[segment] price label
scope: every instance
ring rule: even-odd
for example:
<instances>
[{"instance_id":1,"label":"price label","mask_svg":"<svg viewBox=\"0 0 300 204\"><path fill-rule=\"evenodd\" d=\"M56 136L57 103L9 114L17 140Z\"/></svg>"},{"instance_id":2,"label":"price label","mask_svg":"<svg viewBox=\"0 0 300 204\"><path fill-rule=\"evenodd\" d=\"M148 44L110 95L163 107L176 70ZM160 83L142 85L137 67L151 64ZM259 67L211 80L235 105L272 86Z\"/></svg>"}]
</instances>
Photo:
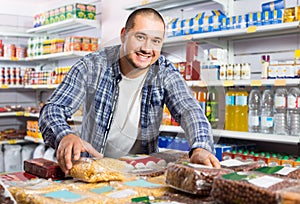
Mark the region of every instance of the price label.
<instances>
[{"instance_id":1,"label":"price label","mask_svg":"<svg viewBox=\"0 0 300 204\"><path fill-rule=\"evenodd\" d=\"M295 54L294 58L296 59L300 59L300 49L296 50L295 49Z\"/></svg>"},{"instance_id":2,"label":"price label","mask_svg":"<svg viewBox=\"0 0 300 204\"><path fill-rule=\"evenodd\" d=\"M31 116L30 115L30 113L28 112L24 112L24 116L27 117Z\"/></svg>"},{"instance_id":3,"label":"price label","mask_svg":"<svg viewBox=\"0 0 300 204\"><path fill-rule=\"evenodd\" d=\"M16 144L17 142L17 140L13 139L9 140L8 139L8 144Z\"/></svg>"},{"instance_id":4,"label":"price label","mask_svg":"<svg viewBox=\"0 0 300 204\"><path fill-rule=\"evenodd\" d=\"M252 80L250 84L250 86L262 86L262 81L260 80Z\"/></svg>"},{"instance_id":5,"label":"price label","mask_svg":"<svg viewBox=\"0 0 300 204\"><path fill-rule=\"evenodd\" d=\"M253 33L257 31L257 26L251 26L247 28L246 33Z\"/></svg>"},{"instance_id":6,"label":"price label","mask_svg":"<svg viewBox=\"0 0 300 204\"><path fill-rule=\"evenodd\" d=\"M234 81L232 80L226 80L224 81L223 82L223 86L225 87L234 86Z\"/></svg>"},{"instance_id":7,"label":"price label","mask_svg":"<svg viewBox=\"0 0 300 204\"><path fill-rule=\"evenodd\" d=\"M11 61L18 61L19 59L15 57L11 57Z\"/></svg>"},{"instance_id":8,"label":"price label","mask_svg":"<svg viewBox=\"0 0 300 204\"><path fill-rule=\"evenodd\" d=\"M207 87L207 83L204 81L197 81L195 85L199 87Z\"/></svg>"},{"instance_id":9,"label":"price label","mask_svg":"<svg viewBox=\"0 0 300 204\"><path fill-rule=\"evenodd\" d=\"M10 87L7 85L1 85L1 89L8 89Z\"/></svg>"},{"instance_id":10,"label":"price label","mask_svg":"<svg viewBox=\"0 0 300 204\"><path fill-rule=\"evenodd\" d=\"M23 116L24 114L25 113L21 111L17 111L19 112L16 112L16 116Z\"/></svg>"},{"instance_id":11,"label":"price label","mask_svg":"<svg viewBox=\"0 0 300 204\"><path fill-rule=\"evenodd\" d=\"M192 39L192 35L186 35L182 37L184 41L185 40L191 40Z\"/></svg>"},{"instance_id":12,"label":"price label","mask_svg":"<svg viewBox=\"0 0 300 204\"><path fill-rule=\"evenodd\" d=\"M141 5L144 5L149 4L149 0L142 0L141 3Z\"/></svg>"},{"instance_id":13,"label":"price label","mask_svg":"<svg viewBox=\"0 0 300 204\"><path fill-rule=\"evenodd\" d=\"M286 80L284 79L277 79L274 81L274 85L277 86L286 86Z\"/></svg>"},{"instance_id":14,"label":"price label","mask_svg":"<svg viewBox=\"0 0 300 204\"><path fill-rule=\"evenodd\" d=\"M48 89L53 89L55 87L51 84L49 84L48 87Z\"/></svg>"},{"instance_id":15,"label":"price label","mask_svg":"<svg viewBox=\"0 0 300 204\"><path fill-rule=\"evenodd\" d=\"M31 88L36 89L38 88L38 85L32 85L34 86Z\"/></svg>"}]
</instances>

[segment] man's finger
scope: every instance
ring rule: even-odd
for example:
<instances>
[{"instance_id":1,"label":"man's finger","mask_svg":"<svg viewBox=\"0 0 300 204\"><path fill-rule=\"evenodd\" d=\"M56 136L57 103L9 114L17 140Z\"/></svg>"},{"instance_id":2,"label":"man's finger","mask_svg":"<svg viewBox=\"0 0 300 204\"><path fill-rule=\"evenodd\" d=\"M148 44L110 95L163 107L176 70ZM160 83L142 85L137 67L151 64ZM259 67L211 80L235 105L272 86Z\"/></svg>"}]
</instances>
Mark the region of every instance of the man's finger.
<instances>
[{"instance_id":1,"label":"man's finger","mask_svg":"<svg viewBox=\"0 0 300 204\"><path fill-rule=\"evenodd\" d=\"M83 140L82 139L82 144L86 151L91 155L96 158L103 158L103 154L102 154L95 149L96 148L93 148L91 144Z\"/></svg>"}]
</instances>

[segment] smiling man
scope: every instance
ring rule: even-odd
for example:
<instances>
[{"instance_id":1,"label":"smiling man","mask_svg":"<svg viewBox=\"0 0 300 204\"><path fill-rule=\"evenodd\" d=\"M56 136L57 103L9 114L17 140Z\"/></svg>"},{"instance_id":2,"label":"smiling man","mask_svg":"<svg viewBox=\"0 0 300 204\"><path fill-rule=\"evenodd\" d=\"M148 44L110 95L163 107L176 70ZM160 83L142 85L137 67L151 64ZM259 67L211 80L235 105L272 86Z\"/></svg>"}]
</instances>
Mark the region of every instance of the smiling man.
<instances>
[{"instance_id":1,"label":"smiling man","mask_svg":"<svg viewBox=\"0 0 300 204\"><path fill-rule=\"evenodd\" d=\"M87 55L74 64L62 83L53 93L40 113L39 124L45 143L51 146L57 150L56 156L59 164L66 174L72 166L72 160L78 160L81 156L108 157L118 158L127 154L149 154L157 151L157 144L164 104L166 104L175 120L179 122L184 130L191 147L190 156L191 162L204 164L209 166L220 167L219 162L213 154L214 150L210 124L200 106L192 94L179 72L169 60L164 57L161 53L165 32L165 22L158 12L150 8L142 8L131 13L121 31L121 45L109 47ZM80 133L74 132L66 122L82 104L83 108L83 119Z\"/></svg>"}]
</instances>

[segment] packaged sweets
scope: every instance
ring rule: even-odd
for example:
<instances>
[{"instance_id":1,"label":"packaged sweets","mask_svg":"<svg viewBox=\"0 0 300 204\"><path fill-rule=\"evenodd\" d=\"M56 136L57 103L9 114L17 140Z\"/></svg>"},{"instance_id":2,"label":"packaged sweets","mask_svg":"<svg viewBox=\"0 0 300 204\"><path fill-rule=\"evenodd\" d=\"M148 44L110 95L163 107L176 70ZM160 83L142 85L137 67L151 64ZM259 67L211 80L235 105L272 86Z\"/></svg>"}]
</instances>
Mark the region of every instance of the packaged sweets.
<instances>
[{"instance_id":1,"label":"packaged sweets","mask_svg":"<svg viewBox=\"0 0 300 204\"><path fill-rule=\"evenodd\" d=\"M259 172L250 171L248 172L234 172L229 174L221 175L215 178L213 184L211 194L218 203L237 203L246 204L250 203L261 204L273 204L277 203L277 191L289 187L299 185L298 181L291 179L280 178L263 174Z\"/></svg>"},{"instance_id":2,"label":"packaged sweets","mask_svg":"<svg viewBox=\"0 0 300 204\"><path fill-rule=\"evenodd\" d=\"M174 162L175 162L181 159L188 159L189 157L187 152L175 150L165 150L167 151L158 152L150 154L150 156L151 156L165 160L167 163Z\"/></svg>"},{"instance_id":3,"label":"packaged sweets","mask_svg":"<svg viewBox=\"0 0 300 204\"><path fill-rule=\"evenodd\" d=\"M129 164L136 168L143 168L148 167L152 168L159 167L166 167L166 161L162 159L154 157L155 156L145 155L126 155L128 156L120 157L119 160L124 161L125 161Z\"/></svg>"},{"instance_id":4,"label":"packaged sweets","mask_svg":"<svg viewBox=\"0 0 300 204\"><path fill-rule=\"evenodd\" d=\"M167 169L166 176L166 182L170 187L189 193L205 196L209 195L211 190L214 177L219 175L226 174L233 172L232 170L228 169L221 168L219 169L191 163L185 162L175 164L170 164Z\"/></svg>"},{"instance_id":5,"label":"packaged sweets","mask_svg":"<svg viewBox=\"0 0 300 204\"><path fill-rule=\"evenodd\" d=\"M64 178L65 176L64 172L62 171L57 162L56 162L42 158L34 158L36 159L25 160L24 163L24 171L31 174L35 175L42 178L51 178L53 179Z\"/></svg>"},{"instance_id":6,"label":"packaged sweets","mask_svg":"<svg viewBox=\"0 0 300 204\"><path fill-rule=\"evenodd\" d=\"M125 180L126 176L125 177L126 169L126 163L118 160L117 159L105 158L98 159L90 158L81 158L80 160L73 162L73 166L70 170L70 174L72 177L82 181L89 182L99 182L108 181Z\"/></svg>"},{"instance_id":7,"label":"packaged sweets","mask_svg":"<svg viewBox=\"0 0 300 204\"><path fill-rule=\"evenodd\" d=\"M16 201L11 194L3 182L0 179L0 203L3 204L16 204Z\"/></svg>"}]
</instances>

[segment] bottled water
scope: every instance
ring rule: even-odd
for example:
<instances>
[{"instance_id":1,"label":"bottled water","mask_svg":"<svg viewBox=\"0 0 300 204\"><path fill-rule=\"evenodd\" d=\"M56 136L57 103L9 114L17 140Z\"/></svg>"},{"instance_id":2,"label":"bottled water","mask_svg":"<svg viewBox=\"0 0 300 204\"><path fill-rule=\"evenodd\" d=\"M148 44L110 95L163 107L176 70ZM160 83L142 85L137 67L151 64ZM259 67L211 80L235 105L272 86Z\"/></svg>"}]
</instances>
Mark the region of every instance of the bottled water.
<instances>
[{"instance_id":1,"label":"bottled water","mask_svg":"<svg viewBox=\"0 0 300 204\"><path fill-rule=\"evenodd\" d=\"M275 93L274 102L274 107L275 111L274 116L274 132L275 134L288 135L287 120L287 113L286 115L287 109L287 92L286 88L277 88Z\"/></svg>"},{"instance_id":2,"label":"bottled water","mask_svg":"<svg viewBox=\"0 0 300 204\"><path fill-rule=\"evenodd\" d=\"M218 122L219 118L218 113L218 95L217 90L215 87L211 87L208 91L207 95L206 110L206 115L208 119L211 124L211 127L215 129L218 127Z\"/></svg>"},{"instance_id":3,"label":"bottled water","mask_svg":"<svg viewBox=\"0 0 300 204\"><path fill-rule=\"evenodd\" d=\"M261 99L261 133L272 134L273 132L274 120L273 118L274 114L273 110L274 104L273 96L274 97L273 91L270 89L268 88L264 90Z\"/></svg>"},{"instance_id":4,"label":"bottled water","mask_svg":"<svg viewBox=\"0 0 300 204\"><path fill-rule=\"evenodd\" d=\"M288 124L290 135L292 135L299 136L300 134L300 93L300 89L297 87L293 87L289 89L288 96L288 106L287 104L288 112Z\"/></svg>"},{"instance_id":5,"label":"bottled water","mask_svg":"<svg viewBox=\"0 0 300 204\"><path fill-rule=\"evenodd\" d=\"M249 111L248 114L248 131L251 132L260 132L260 120L261 110L260 105L261 101L261 94L259 89L255 88L251 90L249 95L248 106Z\"/></svg>"}]
</instances>

